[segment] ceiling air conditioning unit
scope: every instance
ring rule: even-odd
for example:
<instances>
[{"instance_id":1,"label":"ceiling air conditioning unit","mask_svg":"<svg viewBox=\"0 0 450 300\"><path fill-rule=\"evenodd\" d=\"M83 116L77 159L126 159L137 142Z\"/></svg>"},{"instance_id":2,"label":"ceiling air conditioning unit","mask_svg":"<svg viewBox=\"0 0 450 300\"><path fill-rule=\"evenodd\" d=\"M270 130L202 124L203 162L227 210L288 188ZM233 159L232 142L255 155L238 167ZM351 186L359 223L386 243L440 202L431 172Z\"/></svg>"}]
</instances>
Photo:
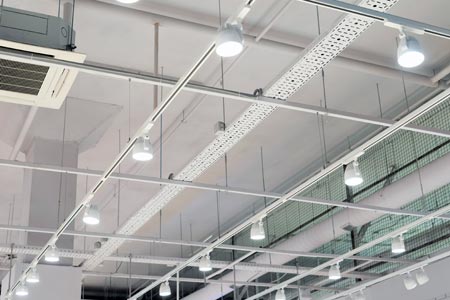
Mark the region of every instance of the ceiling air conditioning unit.
<instances>
[{"instance_id":1,"label":"ceiling air conditioning unit","mask_svg":"<svg viewBox=\"0 0 450 300\"><path fill-rule=\"evenodd\" d=\"M33 61L33 57L45 56L60 60L81 63L85 61L85 55L73 52L74 46L74 32L71 28L70 22L61 18L2 6L0 12L0 101L57 109L61 107L77 75L78 71L63 66L49 65L37 61ZM14 54L26 54L29 58L18 57Z\"/></svg>"}]
</instances>

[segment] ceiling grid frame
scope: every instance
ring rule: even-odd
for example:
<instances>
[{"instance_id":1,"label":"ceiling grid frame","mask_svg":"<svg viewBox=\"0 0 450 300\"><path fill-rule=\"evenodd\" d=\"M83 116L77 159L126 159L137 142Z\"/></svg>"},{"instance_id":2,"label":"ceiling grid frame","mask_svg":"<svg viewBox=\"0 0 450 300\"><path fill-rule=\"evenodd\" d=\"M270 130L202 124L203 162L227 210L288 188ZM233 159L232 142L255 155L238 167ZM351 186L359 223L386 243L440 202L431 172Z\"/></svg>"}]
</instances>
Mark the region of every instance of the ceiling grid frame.
<instances>
[{"instance_id":1,"label":"ceiling grid frame","mask_svg":"<svg viewBox=\"0 0 450 300\"><path fill-rule=\"evenodd\" d=\"M354 16L346 15L340 19L332 30L319 36L312 45L301 53L297 63L267 89L263 96L286 100L305 84L327 64L341 52L373 23L373 20L360 18ZM207 169L227 153L230 149L255 128L277 108L273 105L259 104L252 104L240 117L227 127L223 134L217 137L188 164L175 178L176 180L193 181ZM138 211L127 220L115 233L120 234L133 234L146 223L182 191L184 187L165 186ZM110 239L97 251L94 256L83 264L83 268L87 270L93 270L108 256L118 249L125 242L122 240ZM357 4L381 11L387 11L400 0L363 0ZM332 46L332 42L339 42L337 46Z\"/></svg>"}]
</instances>

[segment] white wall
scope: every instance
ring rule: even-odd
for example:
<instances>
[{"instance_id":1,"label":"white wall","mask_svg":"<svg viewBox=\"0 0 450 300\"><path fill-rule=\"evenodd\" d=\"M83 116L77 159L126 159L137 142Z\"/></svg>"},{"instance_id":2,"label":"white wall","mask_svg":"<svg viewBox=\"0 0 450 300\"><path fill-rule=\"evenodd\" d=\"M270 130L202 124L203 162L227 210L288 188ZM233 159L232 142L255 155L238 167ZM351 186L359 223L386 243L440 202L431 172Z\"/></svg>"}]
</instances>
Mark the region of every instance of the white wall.
<instances>
[{"instance_id":1,"label":"white wall","mask_svg":"<svg viewBox=\"0 0 450 300\"><path fill-rule=\"evenodd\" d=\"M32 285L28 283L29 291L29 295L26 297L13 296L12 300L62 300L81 300L81 283L82 275L81 270L82 269L68 266L60 266L38 265L37 270L40 277L40 282ZM14 283L16 278L21 275L20 273L26 265L18 263L13 267L11 283ZM0 299L4 300L8 287L9 273L2 280L1 296Z\"/></svg>"}]
</instances>

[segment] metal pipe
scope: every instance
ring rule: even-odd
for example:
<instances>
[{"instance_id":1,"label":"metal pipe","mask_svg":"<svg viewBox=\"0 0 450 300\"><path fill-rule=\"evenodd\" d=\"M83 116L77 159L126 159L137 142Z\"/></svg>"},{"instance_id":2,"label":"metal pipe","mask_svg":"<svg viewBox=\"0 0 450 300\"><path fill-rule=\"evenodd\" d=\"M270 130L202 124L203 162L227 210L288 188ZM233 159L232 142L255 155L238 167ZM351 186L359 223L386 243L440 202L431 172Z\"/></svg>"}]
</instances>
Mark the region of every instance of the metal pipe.
<instances>
[{"instance_id":1,"label":"metal pipe","mask_svg":"<svg viewBox=\"0 0 450 300\"><path fill-rule=\"evenodd\" d=\"M14 145L9 157L10 160L14 160L16 159L21 147L22 147L24 141L38 110L38 106L31 106L21 129Z\"/></svg>"},{"instance_id":2,"label":"metal pipe","mask_svg":"<svg viewBox=\"0 0 450 300\"><path fill-rule=\"evenodd\" d=\"M102 238L111 239L109 238L121 239L134 242L155 243L171 245L179 245L203 248L208 247L210 243L190 241L165 239L161 238L149 237L130 235L112 234L96 232L74 231L67 230L61 235L97 238ZM317 253L285 250L281 250L270 248L251 247L245 246L223 244L217 247L218 249L238 251L242 251L252 253L268 253L276 255L289 255L293 257L329 258L330 259L338 256L335 254ZM359 256L354 256L349 258L354 260L370 262L386 262L404 264L411 264L417 262L413 260L397 258L381 257ZM0 230L53 234L56 230L52 229L14 225L0 224Z\"/></svg>"},{"instance_id":3,"label":"metal pipe","mask_svg":"<svg viewBox=\"0 0 450 300\"><path fill-rule=\"evenodd\" d=\"M251 190L227 186L223 186L192 182L137 175L112 173L109 178L120 180L161 185L171 185L195 189L211 191L224 192L231 194L277 199L281 198L284 194L278 193ZM305 203L354 209L394 215L399 215L419 217L424 216L426 213L400 209L396 209L358 203L354 203L321 199L301 196L291 197L290 200ZM15 161L4 160L0 159L0 166L11 167L35 170L87 176L92 176L96 177L100 176L104 171L79 169L78 168L64 167ZM450 215L438 216L439 219L450 220Z\"/></svg>"},{"instance_id":4,"label":"metal pipe","mask_svg":"<svg viewBox=\"0 0 450 300\"><path fill-rule=\"evenodd\" d=\"M257 294L246 299L248 300L253 300L257 299L286 285L290 284L310 275L316 274L316 272L320 271L345 259L349 256L359 253L385 241L393 238L413 228L431 220L433 218L442 214L450 212L450 204L449 204L414 221L388 233L383 235L380 237L370 241L365 244L358 247L346 253L339 256L338 258L332 259L315 267L310 270L303 273L295 276L281 283L274 287L265 290Z\"/></svg>"},{"instance_id":5,"label":"metal pipe","mask_svg":"<svg viewBox=\"0 0 450 300\"><path fill-rule=\"evenodd\" d=\"M359 17L367 18L378 22L395 24L405 28L410 29L446 39L450 39L450 30L444 28L421 22L416 21L382 12L356 5L334 0L296 0L298 1L315 5L345 13L355 15Z\"/></svg>"},{"instance_id":6,"label":"metal pipe","mask_svg":"<svg viewBox=\"0 0 450 300\"><path fill-rule=\"evenodd\" d=\"M220 280L207 279L191 278L186 278L180 277L178 281L182 282L197 283L201 284L205 283L216 284L223 285L221 284L230 285L245 285L259 287L271 287L275 284L270 283L256 282L247 282ZM112 273L106 273L87 271L83 271L82 274L83 276L94 277L121 278L125 279L129 276L128 274ZM328 287L314 286L308 285L301 285L300 287L305 289L318 290L337 292L344 291L340 288ZM142 275L133 275L132 273L131 279L150 280L157 280L160 276ZM285 288L292 289L298 289L299 285L289 285ZM176 281L176 278L170 278L169 281Z\"/></svg>"},{"instance_id":7,"label":"metal pipe","mask_svg":"<svg viewBox=\"0 0 450 300\"><path fill-rule=\"evenodd\" d=\"M411 122L431 109L448 99L450 92L450 87L445 90L402 118L393 125L381 132L340 159L330 165L298 186L287 193L278 200L270 204L265 208L226 233L208 247L189 258L186 263L179 265L167 273L158 280L131 297L127 300L135 300L141 296L178 272L188 265L188 262L194 261L205 255L213 249L241 231L279 207L291 198L295 196L343 165L351 161L356 157L385 138L391 135L407 124Z\"/></svg>"},{"instance_id":8,"label":"metal pipe","mask_svg":"<svg viewBox=\"0 0 450 300\"><path fill-rule=\"evenodd\" d=\"M439 261L446 258L450 256L450 250L446 250L433 256L421 261L417 263L400 269L383 276L379 278L362 283L352 288L340 293L338 293L329 297L325 297L325 298L321 300L331 300L346 296L359 291L376 284L397 276L402 275L426 266Z\"/></svg>"}]
</instances>

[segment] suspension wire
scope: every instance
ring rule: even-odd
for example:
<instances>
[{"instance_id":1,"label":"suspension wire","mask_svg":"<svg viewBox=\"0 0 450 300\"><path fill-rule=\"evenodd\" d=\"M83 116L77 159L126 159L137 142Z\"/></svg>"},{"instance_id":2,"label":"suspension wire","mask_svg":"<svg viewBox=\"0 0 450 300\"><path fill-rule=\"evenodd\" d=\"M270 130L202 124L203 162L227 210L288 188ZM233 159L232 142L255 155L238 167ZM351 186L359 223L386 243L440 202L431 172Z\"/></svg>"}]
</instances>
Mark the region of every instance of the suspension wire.
<instances>
[{"instance_id":1,"label":"suspension wire","mask_svg":"<svg viewBox=\"0 0 450 300\"><path fill-rule=\"evenodd\" d=\"M385 158L386 174L388 176L390 172L389 167L388 157L386 144L386 140L384 138L382 142L383 146L383 149ZM377 96L379 107L380 114L380 118L383 118L382 104L381 99L381 95L379 85L380 84L376 83Z\"/></svg>"},{"instance_id":2,"label":"suspension wire","mask_svg":"<svg viewBox=\"0 0 450 300\"><path fill-rule=\"evenodd\" d=\"M219 191L216 191L216 202L217 218L218 237L219 238L221 237L221 233L220 218L220 204Z\"/></svg>"},{"instance_id":3,"label":"suspension wire","mask_svg":"<svg viewBox=\"0 0 450 300\"><path fill-rule=\"evenodd\" d=\"M67 110L68 102L66 99L64 106L63 128L62 131L62 140L61 153L60 166L64 168L64 162L65 144L66 124L67 114ZM59 177L60 177L59 184L58 207L57 205L57 227L58 227L60 223L61 203L62 189L63 173L61 173Z\"/></svg>"},{"instance_id":4,"label":"suspension wire","mask_svg":"<svg viewBox=\"0 0 450 300\"><path fill-rule=\"evenodd\" d=\"M58 0L58 18L60 18L61 4L61 0Z\"/></svg>"},{"instance_id":5,"label":"suspension wire","mask_svg":"<svg viewBox=\"0 0 450 300\"><path fill-rule=\"evenodd\" d=\"M183 234L182 217L182 213L180 213L179 217L180 221L179 226L180 224L180 239L182 242L183 238ZM180 257L183 258L183 245L181 242L180 249Z\"/></svg>"},{"instance_id":6,"label":"suspension wire","mask_svg":"<svg viewBox=\"0 0 450 300\"><path fill-rule=\"evenodd\" d=\"M14 243L11 243L10 249L9 265L8 288L8 293L10 292L11 288L12 271L12 267L13 253Z\"/></svg>"},{"instance_id":7,"label":"suspension wire","mask_svg":"<svg viewBox=\"0 0 450 300\"><path fill-rule=\"evenodd\" d=\"M131 284L132 274L131 276L132 270L131 271L132 265L132 255L130 252L129 257L129 262L128 269L129 273L128 284L128 297L131 297L132 293L132 282Z\"/></svg>"},{"instance_id":8,"label":"suspension wire","mask_svg":"<svg viewBox=\"0 0 450 300\"><path fill-rule=\"evenodd\" d=\"M76 0L72 0L72 17L71 21L70 36L70 44L71 50L73 47L73 40L74 24L75 8Z\"/></svg>"},{"instance_id":9,"label":"suspension wire","mask_svg":"<svg viewBox=\"0 0 450 300\"><path fill-rule=\"evenodd\" d=\"M163 114L161 114L160 121L160 135L159 139L160 145L160 168L159 172L160 178L162 178L163 170ZM162 66L161 69L161 79L163 76L164 70ZM160 96L162 102L162 90L161 91ZM160 188L162 188L162 185L160 185ZM162 86L161 88L162 89Z\"/></svg>"},{"instance_id":10,"label":"suspension wire","mask_svg":"<svg viewBox=\"0 0 450 300\"><path fill-rule=\"evenodd\" d=\"M132 140L131 139L131 78L129 78L128 83L128 141Z\"/></svg>"}]
</instances>

